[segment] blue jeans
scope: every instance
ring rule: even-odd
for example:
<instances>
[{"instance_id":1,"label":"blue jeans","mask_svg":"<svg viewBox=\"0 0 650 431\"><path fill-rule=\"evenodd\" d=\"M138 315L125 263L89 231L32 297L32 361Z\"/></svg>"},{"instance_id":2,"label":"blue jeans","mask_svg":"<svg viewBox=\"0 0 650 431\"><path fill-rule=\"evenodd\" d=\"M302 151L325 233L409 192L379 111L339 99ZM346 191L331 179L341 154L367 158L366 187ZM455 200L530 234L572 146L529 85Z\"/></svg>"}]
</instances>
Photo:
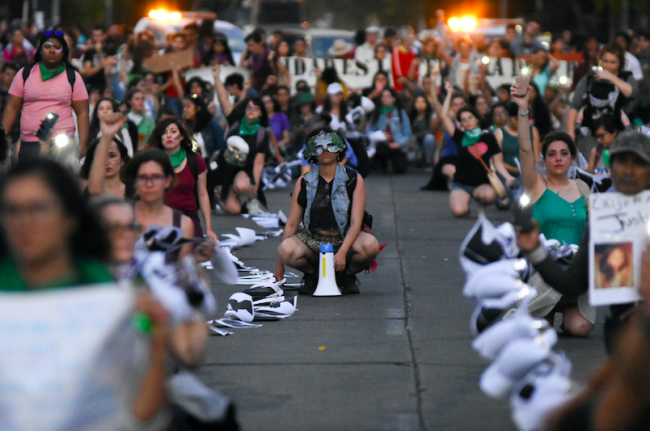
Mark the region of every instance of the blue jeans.
<instances>
[{"instance_id":1,"label":"blue jeans","mask_svg":"<svg viewBox=\"0 0 650 431\"><path fill-rule=\"evenodd\" d=\"M436 147L436 142L434 134L427 134L421 139L417 139L417 145L419 146L424 158L424 162L428 164L433 164L433 154Z\"/></svg>"}]
</instances>

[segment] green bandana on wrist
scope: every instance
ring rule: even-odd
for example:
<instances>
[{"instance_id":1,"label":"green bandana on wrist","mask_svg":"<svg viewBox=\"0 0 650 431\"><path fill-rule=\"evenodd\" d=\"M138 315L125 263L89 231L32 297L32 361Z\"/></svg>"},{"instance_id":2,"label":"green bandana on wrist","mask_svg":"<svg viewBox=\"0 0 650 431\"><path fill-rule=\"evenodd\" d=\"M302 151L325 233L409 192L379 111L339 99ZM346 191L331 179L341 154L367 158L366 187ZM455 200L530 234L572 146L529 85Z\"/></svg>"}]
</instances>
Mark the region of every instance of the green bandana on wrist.
<instances>
[{"instance_id":1,"label":"green bandana on wrist","mask_svg":"<svg viewBox=\"0 0 650 431\"><path fill-rule=\"evenodd\" d=\"M251 124L247 124L247 120L245 117L240 123L239 130L239 134L240 136L245 135L250 135L257 134L258 131L260 126L260 120L259 118L254 120Z\"/></svg>"},{"instance_id":2,"label":"green bandana on wrist","mask_svg":"<svg viewBox=\"0 0 650 431\"><path fill-rule=\"evenodd\" d=\"M387 115L389 114L395 109L394 106L382 106L380 109L380 115Z\"/></svg>"},{"instance_id":3,"label":"green bandana on wrist","mask_svg":"<svg viewBox=\"0 0 650 431\"><path fill-rule=\"evenodd\" d=\"M55 71L51 71L44 66L41 62L38 62L42 78L42 81L46 81L57 76L66 70L66 66L63 62Z\"/></svg>"},{"instance_id":4,"label":"green bandana on wrist","mask_svg":"<svg viewBox=\"0 0 650 431\"><path fill-rule=\"evenodd\" d=\"M462 144L463 147L467 147L473 145L477 143L481 135L481 129L478 127L470 131L466 131L463 137Z\"/></svg>"},{"instance_id":5,"label":"green bandana on wrist","mask_svg":"<svg viewBox=\"0 0 650 431\"><path fill-rule=\"evenodd\" d=\"M602 159L604 164L609 168L610 166L610 150L607 148L603 148L602 155Z\"/></svg>"},{"instance_id":6,"label":"green bandana on wrist","mask_svg":"<svg viewBox=\"0 0 650 431\"><path fill-rule=\"evenodd\" d=\"M186 150L181 147L177 153L170 155L170 159L173 167L175 168L181 165L181 164L186 157Z\"/></svg>"}]
</instances>

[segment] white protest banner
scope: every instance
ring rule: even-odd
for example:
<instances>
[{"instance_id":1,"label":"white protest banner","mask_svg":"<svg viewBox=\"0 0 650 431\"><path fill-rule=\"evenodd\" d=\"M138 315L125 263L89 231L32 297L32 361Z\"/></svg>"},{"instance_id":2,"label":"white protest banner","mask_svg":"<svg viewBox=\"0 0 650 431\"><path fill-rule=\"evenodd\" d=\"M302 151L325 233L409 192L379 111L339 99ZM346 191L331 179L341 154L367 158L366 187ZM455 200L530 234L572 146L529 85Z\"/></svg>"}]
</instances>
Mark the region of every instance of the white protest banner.
<instances>
[{"instance_id":1,"label":"white protest banner","mask_svg":"<svg viewBox=\"0 0 650 431\"><path fill-rule=\"evenodd\" d=\"M125 380L124 357L132 357L134 330L131 324L133 297L128 291L112 286L91 286L55 291L0 294L0 429L14 431L115 430L120 416L125 412L122 402ZM139 385L137 380L130 385Z\"/></svg>"},{"instance_id":2,"label":"white protest banner","mask_svg":"<svg viewBox=\"0 0 650 431\"><path fill-rule=\"evenodd\" d=\"M304 80L313 88L317 82L315 70L318 68L322 70L327 67L334 67L337 71L339 78L350 88L356 90L371 87L373 78L378 71L385 71L392 81L390 60L375 60L368 63L342 59L285 57L283 60L291 78L291 91L295 93L295 83L300 80ZM526 64L525 59L495 58L489 60L486 80L495 91L501 84L514 84L515 78ZM558 68L550 80L567 85L571 85L575 62L560 61ZM214 82L210 67L189 70L185 75L185 79L189 79L194 76L198 76L210 83ZM223 82L230 73L241 73L247 81L250 73L248 69L230 66L220 66L220 77ZM419 73L420 79L427 75L436 62L432 61L429 63L422 61L419 66Z\"/></svg>"},{"instance_id":3,"label":"white protest banner","mask_svg":"<svg viewBox=\"0 0 650 431\"><path fill-rule=\"evenodd\" d=\"M631 196L615 193L592 194L590 200L589 293L591 305L596 306L632 302L640 299L638 292L641 268L641 256L646 247L648 239L647 229L650 218L650 191L645 191L639 194Z\"/></svg>"}]
</instances>

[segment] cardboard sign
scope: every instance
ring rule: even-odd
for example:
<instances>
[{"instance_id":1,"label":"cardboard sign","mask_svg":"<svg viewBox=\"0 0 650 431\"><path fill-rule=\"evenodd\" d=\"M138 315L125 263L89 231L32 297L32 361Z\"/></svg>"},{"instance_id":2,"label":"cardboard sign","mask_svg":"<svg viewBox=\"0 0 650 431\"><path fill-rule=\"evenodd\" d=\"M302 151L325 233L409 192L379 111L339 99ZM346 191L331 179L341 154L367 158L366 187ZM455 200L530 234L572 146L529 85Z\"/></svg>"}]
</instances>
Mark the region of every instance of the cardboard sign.
<instances>
[{"instance_id":1,"label":"cardboard sign","mask_svg":"<svg viewBox=\"0 0 650 431\"><path fill-rule=\"evenodd\" d=\"M590 201L589 283L590 305L597 306L632 302L641 299L638 293L641 270L641 256L648 243L648 223L650 219L650 191L645 191L639 194L631 196L615 193L591 194Z\"/></svg>"},{"instance_id":2,"label":"cardboard sign","mask_svg":"<svg viewBox=\"0 0 650 431\"><path fill-rule=\"evenodd\" d=\"M178 69L191 68L194 66L194 60L192 51L188 49L161 55L155 55L144 60L143 65L144 68L155 73L167 72L172 70L172 64L175 60Z\"/></svg>"},{"instance_id":3,"label":"cardboard sign","mask_svg":"<svg viewBox=\"0 0 650 431\"><path fill-rule=\"evenodd\" d=\"M123 397L126 386L139 385L139 380L124 375L132 370L124 362L138 349L134 341L135 333L131 323L133 297L128 291L112 286L105 287L91 286L56 291L0 294L0 391L0 428L7 430L102 430L115 429L126 408Z\"/></svg>"}]
</instances>

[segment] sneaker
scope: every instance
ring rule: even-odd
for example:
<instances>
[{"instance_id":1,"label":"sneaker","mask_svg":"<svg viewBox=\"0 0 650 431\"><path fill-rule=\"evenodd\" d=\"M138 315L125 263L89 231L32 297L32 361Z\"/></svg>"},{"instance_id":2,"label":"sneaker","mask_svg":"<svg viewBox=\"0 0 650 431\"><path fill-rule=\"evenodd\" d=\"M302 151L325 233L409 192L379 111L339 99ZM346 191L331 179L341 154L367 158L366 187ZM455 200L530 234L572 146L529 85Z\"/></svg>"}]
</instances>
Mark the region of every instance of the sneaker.
<instances>
[{"instance_id":1,"label":"sneaker","mask_svg":"<svg viewBox=\"0 0 650 431\"><path fill-rule=\"evenodd\" d=\"M300 288L298 290L298 294L306 294L313 295L317 287L318 281L317 277L313 274L309 274L305 273L302 279Z\"/></svg>"},{"instance_id":2,"label":"sneaker","mask_svg":"<svg viewBox=\"0 0 650 431\"><path fill-rule=\"evenodd\" d=\"M344 271L336 274L336 279L338 287L341 289L342 294L359 294L360 292L359 286L361 284L355 274L351 274Z\"/></svg>"},{"instance_id":3,"label":"sneaker","mask_svg":"<svg viewBox=\"0 0 650 431\"><path fill-rule=\"evenodd\" d=\"M247 206L248 210L248 214L253 215L258 215L263 213L264 212L263 207L259 200L255 199L253 199L249 201Z\"/></svg>"}]
</instances>

